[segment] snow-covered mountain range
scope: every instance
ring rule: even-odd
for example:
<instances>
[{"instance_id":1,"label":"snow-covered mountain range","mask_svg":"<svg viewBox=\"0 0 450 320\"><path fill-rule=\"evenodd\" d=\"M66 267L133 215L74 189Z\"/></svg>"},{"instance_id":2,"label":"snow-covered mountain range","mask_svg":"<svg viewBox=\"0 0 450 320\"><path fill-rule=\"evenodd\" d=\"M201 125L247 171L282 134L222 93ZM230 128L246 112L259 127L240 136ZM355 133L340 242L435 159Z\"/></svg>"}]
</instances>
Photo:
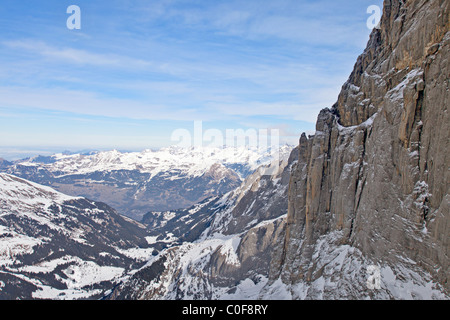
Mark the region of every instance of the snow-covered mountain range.
<instances>
[{"instance_id":1,"label":"snow-covered mountain range","mask_svg":"<svg viewBox=\"0 0 450 320\"><path fill-rule=\"evenodd\" d=\"M68 195L85 197L107 203L122 213L138 220L148 211L160 211L186 208L209 197L226 193L239 186L243 179L261 165L268 164L276 157L285 158L293 147L283 145L281 148L261 150L247 147L202 148L194 147L190 148L170 147L156 151L148 150L137 152L122 153L117 150L84 154L57 154L47 157L39 156L10 163L5 161L0 170L53 188Z\"/></svg>"},{"instance_id":2,"label":"snow-covered mountain range","mask_svg":"<svg viewBox=\"0 0 450 320\"><path fill-rule=\"evenodd\" d=\"M141 224L120 215L106 204L63 194L47 186L41 185L10 174L0 173L0 231L1 264L0 269L0 294L2 298L88 299L117 295L119 290L112 290L118 284L127 283L144 272L141 266L151 265L152 257L157 254L163 257L174 250L188 250L191 254L203 246L227 249L229 245L237 246L246 231L272 224L286 213L289 174L287 154L281 154L280 167L274 176L266 176L264 169L270 166L271 156L265 159L266 164L254 169L251 161L235 168L255 171L239 182L239 186L223 195L211 196L185 209L161 212L152 211L146 214ZM6 168L21 168L24 173L45 178L52 171L55 177L67 177L59 169L67 166L68 177L79 170L87 174L103 170L109 174L112 170L128 170L131 161L125 165L120 156L130 159L131 154L123 154L114 151L103 154L41 157L7 164ZM202 167L226 166L221 163L241 164L228 159L220 163L219 157L211 160ZM265 270L260 274L267 274L268 262L266 254L260 268ZM243 279L256 275L251 268L242 274ZM196 173L204 176L198 164ZM214 180L221 180L218 175L216 170ZM187 164L185 168L195 174ZM88 161L99 160L95 165ZM44 170L46 175L37 175ZM84 162L85 166L75 166ZM290 158L289 167L293 164ZM66 162L63 166L59 161Z\"/></svg>"},{"instance_id":3,"label":"snow-covered mountain range","mask_svg":"<svg viewBox=\"0 0 450 320\"><path fill-rule=\"evenodd\" d=\"M288 189L290 173L297 160L298 150L294 149L288 158L283 160L272 175L264 175L263 166L246 178L239 187L222 196L212 197L187 209L162 212L149 212L142 221L149 225L154 241L166 244L159 254L153 257L142 267L129 274L107 297L113 299L256 299L267 283L272 250L280 234L284 231L288 200Z\"/></svg>"},{"instance_id":4,"label":"snow-covered mountain range","mask_svg":"<svg viewBox=\"0 0 450 320\"><path fill-rule=\"evenodd\" d=\"M241 268L241 255L250 260L242 264L245 268L235 270L244 283L263 280L257 287L265 283L269 265L269 241L255 251L247 251L255 244L248 234L280 224L286 215L287 205L287 190L290 170L296 159L291 157L280 161L280 165L274 174L265 176L265 169L271 165L262 166L244 180L238 188L223 195L210 197L186 209L162 212L149 212L140 223L119 215L109 206L80 197L67 196L48 187L5 173L0 173L0 298L45 299L90 299L104 297L117 297L124 294L126 287L136 279L143 285L148 284L139 277L148 278L147 271L160 268L160 262L174 252L184 261L180 264L173 264L171 257L167 262L176 269L166 269L168 282L153 284L178 286L179 268L192 268L199 259L224 258L223 268L233 261L236 267ZM208 297L213 293L187 290L181 286L177 298ZM175 293L170 290L149 298L170 298ZM222 292L228 291L232 286L229 282L215 285ZM195 274L187 272L182 276L188 281L198 281ZM133 295L142 294L137 290L133 289ZM212 285L215 281L213 276L209 281Z\"/></svg>"},{"instance_id":5,"label":"snow-covered mountain range","mask_svg":"<svg viewBox=\"0 0 450 320\"><path fill-rule=\"evenodd\" d=\"M91 201L83 198L67 196L47 187L4 173L0 173L0 299L77 299L98 298L120 277L127 271L140 266L151 257L154 250L151 245L145 226L125 217L119 215L116 211L105 204Z\"/></svg>"},{"instance_id":6,"label":"snow-covered mountain range","mask_svg":"<svg viewBox=\"0 0 450 320\"><path fill-rule=\"evenodd\" d=\"M151 178L159 174L174 171L177 175L173 179L185 175L196 177L202 175L214 165L220 164L227 168L231 168L243 178L261 165L270 163L275 152L281 152L282 157L293 148L287 145L275 150L267 149L261 150L257 148L241 147L225 147L221 148L213 147L194 147L186 148L173 146L154 151L148 149L141 152L120 152L116 150L101 152L96 152L92 154L66 154L60 153L47 157L39 156L19 161L15 164L32 167L37 166L44 168L58 176L78 174L87 174L95 172L126 170L130 171L137 170L143 173L149 173Z\"/></svg>"}]
</instances>

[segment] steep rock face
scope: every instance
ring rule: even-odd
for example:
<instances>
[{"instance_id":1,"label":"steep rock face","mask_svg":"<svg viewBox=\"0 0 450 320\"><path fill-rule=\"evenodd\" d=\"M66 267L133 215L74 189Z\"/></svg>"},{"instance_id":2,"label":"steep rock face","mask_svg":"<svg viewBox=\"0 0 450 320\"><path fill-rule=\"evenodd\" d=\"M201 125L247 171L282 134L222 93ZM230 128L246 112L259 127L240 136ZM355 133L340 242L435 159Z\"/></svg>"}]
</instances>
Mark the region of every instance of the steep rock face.
<instances>
[{"instance_id":1,"label":"steep rock face","mask_svg":"<svg viewBox=\"0 0 450 320\"><path fill-rule=\"evenodd\" d=\"M284 294L296 298L436 298L448 296L449 284L450 227L449 164L449 61L450 56L449 1L431 0L385 0L380 30L373 31L366 50L359 58L335 105L322 111L318 118L315 135L309 138L304 135L300 138L298 163L292 174L289 189L289 204L286 232L272 262L270 280L261 297ZM366 283L368 271L372 265L378 268L381 278L381 287L377 290L368 290Z\"/></svg>"}]
</instances>

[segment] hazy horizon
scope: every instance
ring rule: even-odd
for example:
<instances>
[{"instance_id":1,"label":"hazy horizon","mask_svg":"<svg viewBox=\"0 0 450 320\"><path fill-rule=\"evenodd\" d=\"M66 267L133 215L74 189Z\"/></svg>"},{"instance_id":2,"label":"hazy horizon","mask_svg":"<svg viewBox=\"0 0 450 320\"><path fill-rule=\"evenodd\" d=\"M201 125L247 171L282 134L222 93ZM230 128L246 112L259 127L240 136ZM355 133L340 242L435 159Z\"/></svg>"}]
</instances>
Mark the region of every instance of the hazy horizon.
<instances>
[{"instance_id":1,"label":"hazy horizon","mask_svg":"<svg viewBox=\"0 0 450 320\"><path fill-rule=\"evenodd\" d=\"M239 1L193 2L156 0L76 2L80 9L80 30L70 30L66 22L72 16L66 12L72 1L47 1L43 3L5 0L0 9L0 66L0 158L16 157L20 154L51 152L55 150L110 149L140 150L171 145L170 134L177 129L191 130L193 121L203 121L205 128L223 131L230 129L279 129L281 143L295 144L302 132L313 132L319 110L332 106L337 100L340 89L352 70L356 59L366 46L369 36L367 8L371 5L382 5L382 0L316 1Z\"/></svg>"}]
</instances>

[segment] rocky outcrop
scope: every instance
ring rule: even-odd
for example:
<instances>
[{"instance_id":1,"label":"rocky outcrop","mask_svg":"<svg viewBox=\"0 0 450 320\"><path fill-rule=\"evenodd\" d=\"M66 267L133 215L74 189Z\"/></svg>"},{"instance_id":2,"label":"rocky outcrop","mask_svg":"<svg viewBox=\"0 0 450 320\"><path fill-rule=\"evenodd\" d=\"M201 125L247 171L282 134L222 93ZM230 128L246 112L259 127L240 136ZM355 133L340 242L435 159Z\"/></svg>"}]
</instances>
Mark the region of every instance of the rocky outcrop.
<instances>
[{"instance_id":1,"label":"rocky outcrop","mask_svg":"<svg viewBox=\"0 0 450 320\"><path fill-rule=\"evenodd\" d=\"M283 290L292 298L434 298L448 296L450 251L449 140L449 60L450 56L449 1L433 0L385 0L380 30L374 29L367 47L358 60L335 105L330 109L323 110L319 115L314 136L301 135L299 146L299 161L292 173L289 189L289 204L286 232L273 259L269 283L261 297L267 297ZM368 290L366 283L369 266L376 266L381 275L381 287L377 290Z\"/></svg>"}]
</instances>

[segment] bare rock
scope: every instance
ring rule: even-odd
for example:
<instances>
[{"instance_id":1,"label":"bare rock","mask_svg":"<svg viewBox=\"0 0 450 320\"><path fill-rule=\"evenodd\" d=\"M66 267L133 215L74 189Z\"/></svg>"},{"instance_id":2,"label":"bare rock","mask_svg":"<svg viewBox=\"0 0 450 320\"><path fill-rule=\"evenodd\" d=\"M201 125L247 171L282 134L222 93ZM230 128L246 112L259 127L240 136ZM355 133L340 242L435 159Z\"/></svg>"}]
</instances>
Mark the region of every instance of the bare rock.
<instances>
[{"instance_id":1,"label":"bare rock","mask_svg":"<svg viewBox=\"0 0 450 320\"><path fill-rule=\"evenodd\" d=\"M298 163L291 176L286 232L272 262L270 281L265 294L273 293L280 281L290 289L294 298L322 297L341 298L421 298L404 289L408 280L423 288L431 281L448 298L450 270L449 151L449 55L450 49L449 16L449 2L434 0L385 0L380 30L374 30L365 51L358 59L333 108L322 110L317 121L316 134L308 139L304 134L300 139ZM327 243L331 252L344 252L349 255L336 272L327 274L320 252L326 237L334 241ZM363 281L368 265L378 265L382 271L382 289L368 293ZM359 274L351 280L347 277L352 273ZM338 282L341 290L331 290ZM330 258L329 265L338 262Z\"/></svg>"}]
</instances>

